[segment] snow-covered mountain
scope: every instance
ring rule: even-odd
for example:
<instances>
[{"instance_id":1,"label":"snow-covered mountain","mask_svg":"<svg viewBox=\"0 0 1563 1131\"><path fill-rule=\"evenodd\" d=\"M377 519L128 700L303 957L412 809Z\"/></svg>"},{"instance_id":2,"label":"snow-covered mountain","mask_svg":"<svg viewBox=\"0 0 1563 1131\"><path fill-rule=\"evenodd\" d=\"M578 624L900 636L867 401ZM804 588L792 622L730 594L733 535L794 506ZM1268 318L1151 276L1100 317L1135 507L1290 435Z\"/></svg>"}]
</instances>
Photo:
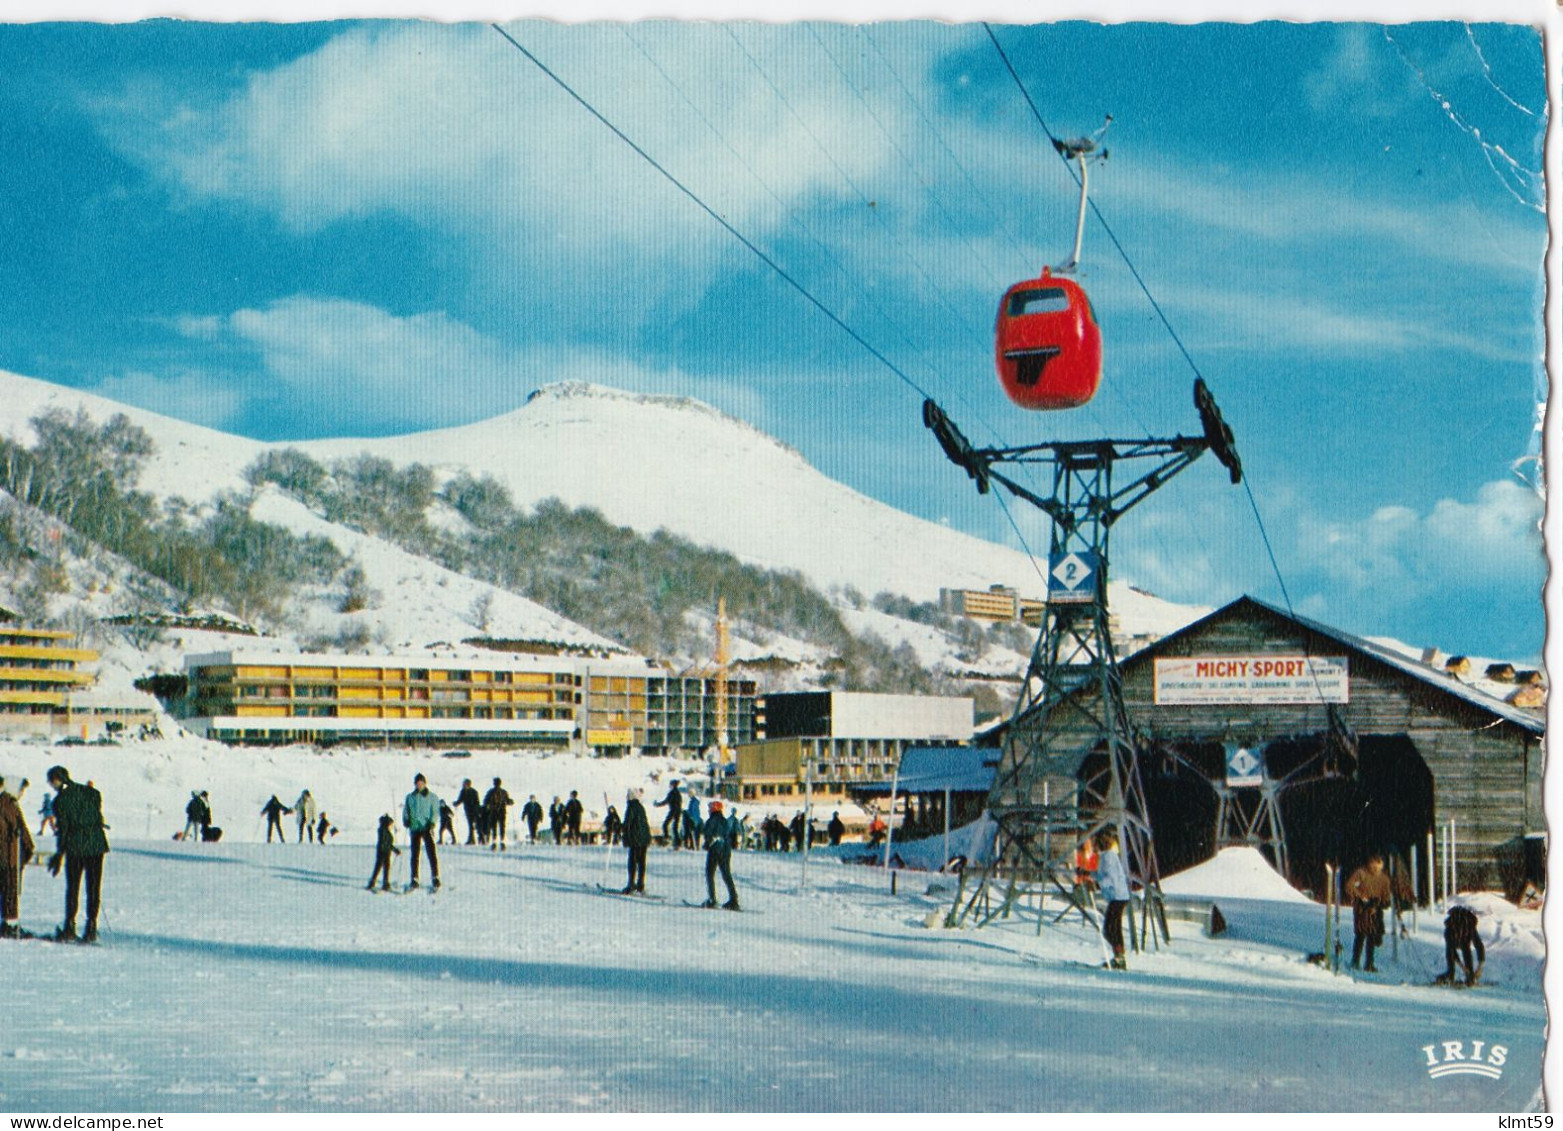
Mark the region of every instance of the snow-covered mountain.
<instances>
[{"instance_id":1,"label":"snow-covered mountain","mask_svg":"<svg viewBox=\"0 0 1563 1131\"><path fill-rule=\"evenodd\" d=\"M46 409L83 410L97 420L121 411L156 440L158 452L142 476L141 487L162 498L178 496L197 503L246 486L241 472L267 449L295 448L323 462L367 453L401 465L420 462L446 479L462 471L497 479L521 506L556 497L570 507L594 507L612 522L649 534L662 528L702 545L724 549L757 566L798 571L822 589L850 585L869 595L883 590L923 601L936 599L940 587L981 589L997 583L1040 597L1036 565L1024 554L900 512L824 476L794 450L744 422L691 399L641 395L580 383L545 386L516 411L470 425L392 437L265 443L223 433L35 379L0 372L0 393L7 405L0 433L26 441L29 418ZM1202 611L1125 589L1112 597L1128 633L1166 632ZM916 546L916 554L886 554L886 546Z\"/></svg>"},{"instance_id":2,"label":"snow-covered mountain","mask_svg":"<svg viewBox=\"0 0 1563 1131\"><path fill-rule=\"evenodd\" d=\"M475 424L396 437L267 444L198 426L47 382L0 372L0 395L6 400L0 433L25 445L33 441L28 421L49 408L102 421L120 412L151 436L157 449L140 475L139 487L163 501L180 498L200 509L225 493L252 492L242 472L267 451L294 447L322 464L366 454L400 465L423 464L443 483L460 474L496 479L522 508L556 497L569 507L593 507L614 523L648 535L661 529L764 569L796 571L821 591L888 592L921 604L937 601L939 588L1013 587L1025 595L1041 596L1036 567L1026 555L897 511L827 478L795 451L744 422L689 399L637 395L581 383L550 386L535 392L522 409ZM492 635L601 649L611 642L519 596L461 576L384 541L328 520L279 492L265 489L253 495L251 515L294 532L324 536L363 570L368 588L382 600L346 615L323 593L302 605L297 635L329 636L348 627L397 647L449 644L476 633L474 609L482 605ZM972 671L944 634L904 619L842 606L852 632L871 632L894 647L905 643L930 670ZM1114 585L1113 600L1123 636L1153 637L1172 631L1206 610L1168 603L1124 585ZM780 657L808 668L826 658L815 647L769 633L763 641L745 638L740 629L734 641L735 657ZM997 677L1019 669L1024 658L1002 648L984 658ZM915 547L915 552L886 553L886 547Z\"/></svg>"}]
</instances>

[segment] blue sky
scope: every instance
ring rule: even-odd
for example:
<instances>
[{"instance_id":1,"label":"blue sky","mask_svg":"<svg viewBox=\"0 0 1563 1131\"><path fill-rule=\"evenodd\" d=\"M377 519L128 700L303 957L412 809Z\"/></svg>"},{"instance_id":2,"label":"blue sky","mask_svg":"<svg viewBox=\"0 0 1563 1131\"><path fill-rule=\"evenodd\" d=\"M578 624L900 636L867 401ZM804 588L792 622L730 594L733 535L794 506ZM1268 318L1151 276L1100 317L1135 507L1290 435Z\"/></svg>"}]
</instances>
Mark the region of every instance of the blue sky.
<instances>
[{"instance_id":1,"label":"blue sky","mask_svg":"<svg viewBox=\"0 0 1563 1131\"><path fill-rule=\"evenodd\" d=\"M164 21L130 26L41 25L0 27L0 274L0 367L263 439L382 434L464 422L513 409L538 385L569 378L699 397L769 430L833 476L900 508L1004 542L1017 541L997 503L977 495L919 425L919 398L486 26L421 24L191 25ZM1227 412L1294 607L1351 631L1524 660L1539 660L1544 631L1539 501L1513 469L1530 452L1542 378L1544 217L1539 179L1546 114L1541 36L1530 26L1438 24L1066 24L994 28L1050 128L1074 136L1114 117L1092 195ZM1098 224L1088 223L1082 274L1105 330L1104 388L1087 409L1038 415L1008 406L992 374L990 325L1002 289L1069 254L1076 191L980 25L516 24L511 33L949 410L978 443L1194 432L1190 368ZM1243 592L1282 599L1247 498L1210 462L1198 465L1118 528L1115 573L1170 598L1216 604ZM1046 548L1045 522L1016 509L1028 545Z\"/></svg>"}]
</instances>

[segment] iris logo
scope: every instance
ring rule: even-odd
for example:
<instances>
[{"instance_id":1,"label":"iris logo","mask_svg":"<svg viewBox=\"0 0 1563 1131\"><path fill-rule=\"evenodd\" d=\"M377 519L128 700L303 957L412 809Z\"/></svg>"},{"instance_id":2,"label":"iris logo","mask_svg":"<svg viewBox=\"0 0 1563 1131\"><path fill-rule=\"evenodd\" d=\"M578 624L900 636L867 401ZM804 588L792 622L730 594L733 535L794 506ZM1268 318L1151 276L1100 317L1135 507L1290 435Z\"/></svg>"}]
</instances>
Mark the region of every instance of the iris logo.
<instances>
[{"instance_id":1,"label":"iris logo","mask_svg":"<svg viewBox=\"0 0 1563 1131\"><path fill-rule=\"evenodd\" d=\"M1427 1070L1430 1078L1435 1079L1457 1074L1479 1075L1494 1079L1501 1078L1508 1051L1506 1047L1477 1040L1469 1041L1470 1053L1466 1052L1467 1041L1447 1040L1440 1043L1421 1047L1427 1059Z\"/></svg>"}]
</instances>

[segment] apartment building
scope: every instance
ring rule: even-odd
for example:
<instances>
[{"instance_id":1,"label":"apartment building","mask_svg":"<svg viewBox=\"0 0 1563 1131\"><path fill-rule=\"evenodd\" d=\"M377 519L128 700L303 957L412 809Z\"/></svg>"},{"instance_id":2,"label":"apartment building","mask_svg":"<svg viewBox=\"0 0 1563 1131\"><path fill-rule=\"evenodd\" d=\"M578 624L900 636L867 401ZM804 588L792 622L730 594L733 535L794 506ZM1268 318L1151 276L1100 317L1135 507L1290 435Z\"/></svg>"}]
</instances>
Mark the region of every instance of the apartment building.
<instances>
[{"instance_id":1,"label":"apartment building","mask_svg":"<svg viewBox=\"0 0 1563 1131\"><path fill-rule=\"evenodd\" d=\"M0 626L0 733L49 733L69 725L73 694L92 685L95 677L80 666L99 660L95 650L75 647L76 636L68 631L7 626Z\"/></svg>"}]
</instances>

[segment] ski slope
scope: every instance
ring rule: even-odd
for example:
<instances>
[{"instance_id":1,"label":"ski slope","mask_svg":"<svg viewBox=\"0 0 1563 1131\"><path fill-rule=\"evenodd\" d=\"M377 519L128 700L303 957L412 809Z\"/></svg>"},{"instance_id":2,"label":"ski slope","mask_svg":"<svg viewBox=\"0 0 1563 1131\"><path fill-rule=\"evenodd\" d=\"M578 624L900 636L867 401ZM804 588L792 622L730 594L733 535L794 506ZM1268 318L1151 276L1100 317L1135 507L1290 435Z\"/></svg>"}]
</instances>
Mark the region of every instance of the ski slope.
<instances>
[{"instance_id":1,"label":"ski slope","mask_svg":"<svg viewBox=\"0 0 1563 1131\"><path fill-rule=\"evenodd\" d=\"M927 930L920 923L937 906L908 875L892 897L882 872L812 857L805 886L798 856L737 854L743 915L683 906L703 897L702 854L653 849L647 886L669 899L642 902L596 894L599 879L622 882L619 851L545 846L495 854L476 849L445 850L440 895L365 893L372 853L361 845L190 845L123 839L108 859L105 942L94 949L31 941L7 945L10 1018L0 1052L0 1110L25 1111L1290 1110L1523 1110L1539 1087L1543 1017L1536 983L1453 991L1421 985L1435 948L1428 929L1376 978L1335 977L1302 961L1314 914L1289 916L1270 905L1232 913L1233 939L1205 940L1184 926L1172 949L1136 956L1127 975L1100 970L1096 939L1077 924L1036 931L1032 920L976 931ZM1428 1078L1420 1046L1447 1038L1499 1042L1509 1051L1504 1078ZM35 929L57 921L60 884L30 869L22 920Z\"/></svg>"},{"instance_id":2,"label":"ski slope","mask_svg":"<svg viewBox=\"0 0 1563 1131\"><path fill-rule=\"evenodd\" d=\"M1230 931L1215 940L1176 920L1172 946L1133 956L1127 975L1100 970L1100 941L1077 918L1041 926L1031 909L983 930L928 928L950 904L949 878L901 872L895 895L882 869L842 863L826 850L800 855L735 854L744 914L684 907L704 897L703 853L652 848L646 902L598 894L597 883L623 884L621 849L514 844L507 852L442 848L442 893L368 894L373 817L394 808L420 769L447 799L464 776L483 787L497 774L518 799L579 789L592 808L638 783L651 801L692 768L646 759L615 761L486 752L465 760L399 753L220 750L186 739L116 748L0 746L0 768L13 786L59 760L103 790L111 830L100 947L4 942L9 1005L0 1050L0 1111L367 1112L371 1111L1526 1110L1538 1096L1544 1033L1539 915L1472 895L1491 945L1483 986L1466 992L1427 985L1442 966L1438 916L1422 915L1414 936L1383 952L1380 976L1334 976L1304 960L1322 945L1322 909L1285 897L1247 861L1219 860L1186 874L1184 890L1217 884ZM328 845L257 843L259 806L273 791L289 805L306 784L344 831ZM1448 1040L1504 1045L1503 1077L1427 1076L1424 1045ZM208 787L229 835L217 846L170 841L188 788ZM40 933L60 922L61 880L27 869L21 925ZM34 786L22 806L32 816L40 798Z\"/></svg>"}]
</instances>

